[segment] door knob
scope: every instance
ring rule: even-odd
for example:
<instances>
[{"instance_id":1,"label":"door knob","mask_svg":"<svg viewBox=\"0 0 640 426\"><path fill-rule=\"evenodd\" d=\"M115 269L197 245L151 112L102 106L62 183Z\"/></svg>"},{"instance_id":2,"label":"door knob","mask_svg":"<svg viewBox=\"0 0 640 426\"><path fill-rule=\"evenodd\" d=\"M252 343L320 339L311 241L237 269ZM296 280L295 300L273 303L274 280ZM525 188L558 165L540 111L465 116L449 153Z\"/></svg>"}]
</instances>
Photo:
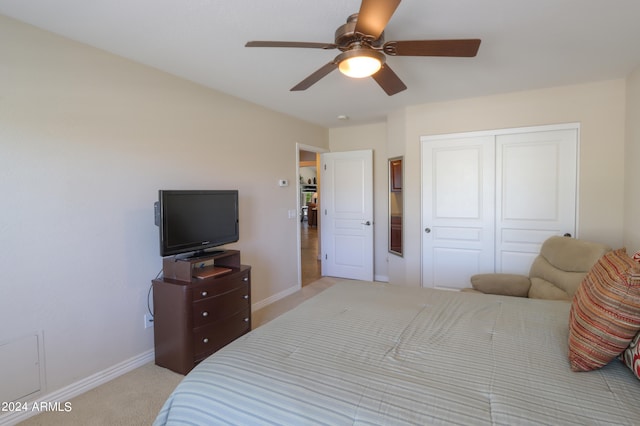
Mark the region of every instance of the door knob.
<instances>
[{"instance_id":1,"label":"door knob","mask_svg":"<svg viewBox=\"0 0 640 426\"><path fill-rule=\"evenodd\" d=\"M365 221L367 222L361 222L361 224L368 226L372 225L371 224L371 222L369 221Z\"/></svg>"},{"instance_id":2,"label":"door knob","mask_svg":"<svg viewBox=\"0 0 640 426\"><path fill-rule=\"evenodd\" d=\"M427 228L424 229L425 233L430 233L431 231L431 229L427 227Z\"/></svg>"}]
</instances>

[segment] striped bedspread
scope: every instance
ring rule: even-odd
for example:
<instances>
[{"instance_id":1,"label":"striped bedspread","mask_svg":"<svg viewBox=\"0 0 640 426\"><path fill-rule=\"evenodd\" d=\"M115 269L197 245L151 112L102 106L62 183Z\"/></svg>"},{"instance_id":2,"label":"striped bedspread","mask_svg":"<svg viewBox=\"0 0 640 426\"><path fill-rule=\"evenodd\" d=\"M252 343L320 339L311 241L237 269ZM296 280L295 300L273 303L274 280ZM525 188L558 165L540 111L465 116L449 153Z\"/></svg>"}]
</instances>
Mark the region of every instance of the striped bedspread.
<instances>
[{"instance_id":1,"label":"striped bedspread","mask_svg":"<svg viewBox=\"0 0 640 426\"><path fill-rule=\"evenodd\" d=\"M571 373L567 357L569 303L395 286L344 280L292 310L237 340L198 365L173 392L158 415L154 425L316 425L587 425L640 424L640 381L617 359L598 372Z\"/></svg>"}]
</instances>

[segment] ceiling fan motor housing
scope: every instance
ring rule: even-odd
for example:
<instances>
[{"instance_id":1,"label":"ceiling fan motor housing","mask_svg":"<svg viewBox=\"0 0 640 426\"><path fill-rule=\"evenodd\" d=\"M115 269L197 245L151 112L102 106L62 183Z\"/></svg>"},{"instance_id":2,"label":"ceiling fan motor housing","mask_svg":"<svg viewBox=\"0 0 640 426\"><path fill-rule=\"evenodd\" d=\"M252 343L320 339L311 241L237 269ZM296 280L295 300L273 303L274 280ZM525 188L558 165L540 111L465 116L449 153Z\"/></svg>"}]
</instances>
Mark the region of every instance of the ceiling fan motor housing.
<instances>
[{"instance_id":1,"label":"ceiling fan motor housing","mask_svg":"<svg viewBox=\"0 0 640 426\"><path fill-rule=\"evenodd\" d=\"M360 34L355 31L358 15L358 13L354 13L347 18L347 22L339 27L335 32L335 43L338 49L344 52L350 50L356 46L363 46L375 48L381 48L384 43L384 32L376 39L369 35L364 34Z\"/></svg>"}]
</instances>

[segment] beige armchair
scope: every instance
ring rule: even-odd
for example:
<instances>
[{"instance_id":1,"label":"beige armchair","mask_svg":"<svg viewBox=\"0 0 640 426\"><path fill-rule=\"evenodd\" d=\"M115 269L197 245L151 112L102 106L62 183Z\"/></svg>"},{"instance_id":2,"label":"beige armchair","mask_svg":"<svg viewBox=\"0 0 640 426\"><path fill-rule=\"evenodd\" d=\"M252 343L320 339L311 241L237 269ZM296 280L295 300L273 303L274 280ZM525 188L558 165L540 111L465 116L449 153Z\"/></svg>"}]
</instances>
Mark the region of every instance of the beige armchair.
<instances>
[{"instance_id":1,"label":"beige armchair","mask_svg":"<svg viewBox=\"0 0 640 426\"><path fill-rule=\"evenodd\" d=\"M478 274L471 277L471 283L474 290L483 293L542 299L571 300L578 287L593 265L607 252L612 249L606 245L567 237L552 236L544 242L538 255L530 268L529 276L496 273Z\"/></svg>"}]
</instances>

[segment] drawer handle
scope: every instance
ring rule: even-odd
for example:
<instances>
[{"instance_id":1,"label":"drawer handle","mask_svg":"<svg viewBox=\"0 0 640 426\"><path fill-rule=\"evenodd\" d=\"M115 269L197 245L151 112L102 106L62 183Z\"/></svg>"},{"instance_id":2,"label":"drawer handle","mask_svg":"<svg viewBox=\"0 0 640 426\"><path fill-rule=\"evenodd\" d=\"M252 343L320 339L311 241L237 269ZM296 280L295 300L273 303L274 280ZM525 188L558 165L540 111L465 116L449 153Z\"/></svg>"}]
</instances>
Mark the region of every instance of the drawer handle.
<instances>
[{"instance_id":1,"label":"drawer handle","mask_svg":"<svg viewBox=\"0 0 640 426\"><path fill-rule=\"evenodd\" d=\"M207 296L208 294L208 292L206 291L202 291L201 294L203 297Z\"/></svg>"},{"instance_id":2,"label":"drawer handle","mask_svg":"<svg viewBox=\"0 0 640 426\"><path fill-rule=\"evenodd\" d=\"M249 280L249 278L248 277L244 277L242 280L245 282L248 282Z\"/></svg>"},{"instance_id":3,"label":"drawer handle","mask_svg":"<svg viewBox=\"0 0 640 426\"><path fill-rule=\"evenodd\" d=\"M244 299L246 300L249 299L249 295L244 295L243 298Z\"/></svg>"},{"instance_id":4,"label":"drawer handle","mask_svg":"<svg viewBox=\"0 0 640 426\"><path fill-rule=\"evenodd\" d=\"M208 338L204 338L203 341L203 343L208 343L209 341L209 339Z\"/></svg>"},{"instance_id":5,"label":"drawer handle","mask_svg":"<svg viewBox=\"0 0 640 426\"><path fill-rule=\"evenodd\" d=\"M249 322L249 318L247 317L248 318L244 318L244 322Z\"/></svg>"},{"instance_id":6,"label":"drawer handle","mask_svg":"<svg viewBox=\"0 0 640 426\"><path fill-rule=\"evenodd\" d=\"M208 315L208 313L209 312L206 311L202 312L202 316L205 317L209 316Z\"/></svg>"}]
</instances>

